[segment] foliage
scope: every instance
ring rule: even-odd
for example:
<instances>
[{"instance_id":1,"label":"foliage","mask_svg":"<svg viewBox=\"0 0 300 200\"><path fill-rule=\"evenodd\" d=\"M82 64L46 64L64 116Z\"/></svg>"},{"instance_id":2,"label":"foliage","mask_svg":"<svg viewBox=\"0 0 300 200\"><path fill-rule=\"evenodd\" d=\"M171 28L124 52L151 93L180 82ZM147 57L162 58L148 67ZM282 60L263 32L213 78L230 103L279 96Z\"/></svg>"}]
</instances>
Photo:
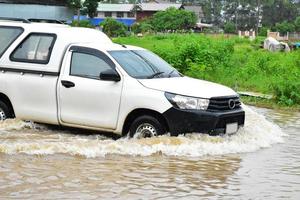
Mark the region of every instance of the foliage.
<instances>
[{"instance_id":1,"label":"foliage","mask_svg":"<svg viewBox=\"0 0 300 200\"><path fill-rule=\"evenodd\" d=\"M86 8L88 16L91 18L95 17L97 14L97 12L98 4L100 0L85 0L83 4L84 7Z\"/></svg>"},{"instance_id":2,"label":"foliage","mask_svg":"<svg viewBox=\"0 0 300 200\"><path fill-rule=\"evenodd\" d=\"M258 19L259 13L261 13L261 1L238 0L224 0L223 7L224 16L226 21L229 22L234 22L238 30L248 30L252 29L255 30L257 29Z\"/></svg>"},{"instance_id":3,"label":"foliage","mask_svg":"<svg viewBox=\"0 0 300 200\"><path fill-rule=\"evenodd\" d=\"M287 32L291 32L295 31L295 27L294 24L290 23L289 23L286 21L285 21L281 23L276 23L275 29L282 34L286 34Z\"/></svg>"},{"instance_id":4,"label":"foliage","mask_svg":"<svg viewBox=\"0 0 300 200\"><path fill-rule=\"evenodd\" d=\"M160 11L154 14L152 20L151 18L151 23L155 31L179 30L188 29L194 27L197 21L197 18L194 12L186 11L188 10L177 9L173 7L172 7L170 8L169 8L165 11Z\"/></svg>"},{"instance_id":5,"label":"foliage","mask_svg":"<svg viewBox=\"0 0 300 200\"><path fill-rule=\"evenodd\" d=\"M300 104L300 84L299 79L297 80L292 80L290 79L284 80L281 78L279 78L279 79L272 83L271 86L272 89L276 99L279 103L284 105L291 106L296 104Z\"/></svg>"},{"instance_id":6,"label":"foliage","mask_svg":"<svg viewBox=\"0 0 300 200\"><path fill-rule=\"evenodd\" d=\"M299 17L298 16L294 22L295 28L295 30L298 32L300 32L300 16Z\"/></svg>"},{"instance_id":7,"label":"foliage","mask_svg":"<svg viewBox=\"0 0 300 200\"><path fill-rule=\"evenodd\" d=\"M103 32L107 34L110 37L114 37L125 36L126 34L126 27L123 23L119 22L116 20L112 18L106 18L103 22L99 23L101 24L99 25L103 27Z\"/></svg>"},{"instance_id":8,"label":"foliage","mask_svg":"<svg viewBox=\"0 0 300 200\"><path fill-rule=\"evenodd\" d=\"M67 3L70 8L76 9L80 9L82 6L81 0L67 0Z\"/></svg>"},{"instance_id":9,"label":"foliage","mask_svg":"<svg viewBox=\"0 0 300 200\"><path fill-rule=\"evenodd\" d=\"M224 26L224 32L227 33L236 33L236 29L235 24L231 22L227 22Z\"/></svg>"},{"instance_id":10,"label":"foliage","mask_svg":"<svg viewBox=\"0 0 300 200\"><path fill-rule=\"evenodd\" d=\"M183 73L190 76L224 84L237 90L245 90L266 93L272 93L275 97L276 102L280 104L289 106L294 105L300 105L300 54L296 51L289 53L273 53L260 49L253 48L259 45L260 40L256 40L252 42L246 39L241 39L237 37L226 38L222 35L216 36L210 36L191 34L165 34L161 35L148 35L142 38L134 37L126 37L116 39L120 43L141 46L155 52Z\"/></svg>"},{"instance_id":11,"label":"foliage","mask_svg":"<svg viewBox=\"0 0 300 200\"><path fill-rule=\"evenodd\" d=\"M223 23L222 20L223 17L221 13L223 8L222 1L218 0L202 0L198 2L201 6L203 10L204 16L204 22L213 24L218 27L222 26Z\"/></svg>"},{"instance_id":12,"label":"foliage","mask_svg":"<svg viewBox=\"0 0 300 200\"><path fill-rule=\"evenodd\" d=\"M143 20L145 21L138 22L133 24L131 28L132 30L135 34L142 33L147 33L152 32L153 28L153 26L151 24L150 20Z\"/></svg>"},{"instance_id":13,"label":"foliage","mask_svg":"<svg viewBox=\"0 0 300 200\"><path fill-rule=\"evenodd\" d=\"M71 8L72 9L77 11L77 19L79 25L80 17L80 10L82 7L83 6L81 0L67 0L67 6Z\"/></svg>"},{"instance_id":14,"label":"foliage","mask_svg":"<svg viewBox=\"0 0 300 200\"><path fill-rule=\"evenodd\" d=\"M90 22L89 20L80 20L79 23L76 19L76 21L72 21L71 26L81 27L90 28L94 28L94 27Z\"/></svg>"},{"instance_id":15,"label":"foliage","mask_svg":"<svg viewBox=\"0 0 300 200\"><path fill-rule=\"evenodd\" d=\"M280 23L284 21L292 22L298 15L299 17L299 10L298 12L299 6L299 2L292 0L267 0L263 1L263 16L262 21L263 25L271 27L276 25L276 23Z\"/></svg>"},{"instance_id":16,"label":"foliage","mask_svg":"<svg viewBox=\"0 0 300 200\"><path fill-rule=\"evenodd\" d=\"M258 35L260 36L267 37L268 32L269 28L265 27L261 27L259 30Z\"/></svg>"},{"instance_id":17,"label":"foliage","mask_svg":"<svg viewBox=\"0 0 300 200\"><path fill-rule=\"evenodd\" d=\"M300 0L188 0L183 2L187 4L197 5L201 5L204 13L204 21L212 24L218 27L223 27L225 22L230 22L234 23L238 30L258 30L260 26L258 25L263 25L263 27L268 27L270 28L275 27L276 23L282 23L283 21L287 21L291 23L299 16L300 8Z\"/></svg>"}]
</instances>

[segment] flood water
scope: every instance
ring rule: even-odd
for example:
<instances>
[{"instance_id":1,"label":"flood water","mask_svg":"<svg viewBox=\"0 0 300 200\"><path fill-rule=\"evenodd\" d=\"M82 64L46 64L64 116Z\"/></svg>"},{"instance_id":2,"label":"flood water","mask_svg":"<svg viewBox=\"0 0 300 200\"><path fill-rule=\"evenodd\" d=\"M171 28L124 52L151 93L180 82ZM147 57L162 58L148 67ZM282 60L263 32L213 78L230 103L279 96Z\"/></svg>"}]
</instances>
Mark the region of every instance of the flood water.
<instances>
[{"instance_id":1,"label":"flood water","mask_svg":"<svg viewBox=\"0 0 300 200\"><path fill-rule=\"evenodd\" d=\"M246 126L235 135L212 137L206 135L194 134L176 137L165 136L138 140L123 138L116 140L100 135L85 135L86 131L68 130L61 130L56 127L34 124L17 120L10 120L0 123L0 199L165 199L300 199L300 112L280 112L272 110L246 107Z\"/></svg>"}]
</instances>

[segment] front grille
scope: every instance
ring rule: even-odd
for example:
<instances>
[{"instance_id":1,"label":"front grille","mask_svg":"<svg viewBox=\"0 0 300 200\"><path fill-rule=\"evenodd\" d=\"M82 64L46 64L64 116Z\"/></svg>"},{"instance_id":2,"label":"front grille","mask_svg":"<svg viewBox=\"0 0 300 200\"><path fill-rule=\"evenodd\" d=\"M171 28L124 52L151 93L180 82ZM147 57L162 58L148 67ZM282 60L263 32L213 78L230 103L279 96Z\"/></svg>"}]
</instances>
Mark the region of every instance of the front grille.
<instances>
[{"instance_id":1,"label":"front grille","mask_svg":"<svg viewBox=\"0 0 300 200\"><path fill-rule=\"evenodd\" d=\"M241 103L239 97L237 96L232 96L230 97L219 97L211 98L210 101L208 108L209 111L220 111L235 110L240 108L241 107ZM233 104L234 102L234 106L232 106Z\"/></svg>"}]
</instances>

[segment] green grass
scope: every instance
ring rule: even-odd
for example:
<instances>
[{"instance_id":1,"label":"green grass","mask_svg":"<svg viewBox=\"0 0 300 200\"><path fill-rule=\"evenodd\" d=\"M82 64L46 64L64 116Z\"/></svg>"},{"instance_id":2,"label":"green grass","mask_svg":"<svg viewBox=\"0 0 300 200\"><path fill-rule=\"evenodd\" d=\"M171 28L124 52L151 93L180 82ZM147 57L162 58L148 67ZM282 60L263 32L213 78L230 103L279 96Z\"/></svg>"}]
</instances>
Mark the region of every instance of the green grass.
<instances>
[{"instance_id":1,"label":"green grass","mask_svg":"<svg viewBox=\"0 0 300 200\"><path fill-rule=\"evenodd\" d=\"M221 35L187 34L168 34L166 35L149 35L142 37L129 37L115 38L114 41L118 43L139 46L150 50L159 55L180 71L186 75L223 84L238 90L259 92L269 94L273 94L275 98L272 103L282 107L286 106L291 107L300 106L300 51L296 51L289 53L277 52L279 53L272 53L259 48L260 43L264 38L259 38L252 42L247 39L241 39L237 37L228 37Z\"/></svg>"}]
</instances>

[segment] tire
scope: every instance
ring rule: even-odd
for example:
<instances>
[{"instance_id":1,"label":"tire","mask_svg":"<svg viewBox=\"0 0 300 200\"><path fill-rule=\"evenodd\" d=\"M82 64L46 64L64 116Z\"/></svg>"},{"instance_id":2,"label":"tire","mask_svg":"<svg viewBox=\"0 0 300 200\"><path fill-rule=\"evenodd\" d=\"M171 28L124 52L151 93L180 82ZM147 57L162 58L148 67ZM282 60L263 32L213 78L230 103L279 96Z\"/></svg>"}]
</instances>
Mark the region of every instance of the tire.
<instances>
[{"instance_id":1,"label":"tire","mask_svg":"<svg viewBox=\"0 0 300 200\"><path fill-rule=\"evenodd\" d=\"M9 109L9 108L4 102L0 100L0 121L3 121L9 118L13 118L13 116Z\"/></svg>"},{"instance_id":2,"label":"tire","mask_svg":"<svg viewBox=\"0 0 300 200\"><path fill-rule=\"evenodd\" d=\"M129 133L130 137L137 138L156 137L154 136L162 135L166 133L166 129L164 125L157 119L154 117L148 115L144 115L139 117L134 120L130 127Z\"/></svg>"}]
</instances>

